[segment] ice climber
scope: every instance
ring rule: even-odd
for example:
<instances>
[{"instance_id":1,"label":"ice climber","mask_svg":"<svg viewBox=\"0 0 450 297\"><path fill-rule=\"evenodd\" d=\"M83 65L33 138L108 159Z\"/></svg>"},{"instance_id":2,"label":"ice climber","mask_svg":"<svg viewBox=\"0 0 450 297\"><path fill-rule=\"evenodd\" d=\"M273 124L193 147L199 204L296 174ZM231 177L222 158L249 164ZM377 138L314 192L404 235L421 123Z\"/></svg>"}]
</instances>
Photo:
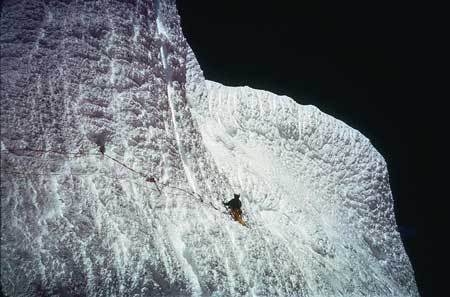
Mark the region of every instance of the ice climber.
<instances>
[{"instance_id":1,"label":"ice climber","mask_svg":"<svg viewBox=\"0 0 450 297\"><path fill-rule=\"evenodd\" d=\"M241 208L242 204L240 200L239 201L240 195L241 194L234 194L234 198L232 200L222 203L226 206L229 207L231 216L232 216L234 220L245 226L245 223L242 218L242 212Z\"/></svg>"}]
</instances>

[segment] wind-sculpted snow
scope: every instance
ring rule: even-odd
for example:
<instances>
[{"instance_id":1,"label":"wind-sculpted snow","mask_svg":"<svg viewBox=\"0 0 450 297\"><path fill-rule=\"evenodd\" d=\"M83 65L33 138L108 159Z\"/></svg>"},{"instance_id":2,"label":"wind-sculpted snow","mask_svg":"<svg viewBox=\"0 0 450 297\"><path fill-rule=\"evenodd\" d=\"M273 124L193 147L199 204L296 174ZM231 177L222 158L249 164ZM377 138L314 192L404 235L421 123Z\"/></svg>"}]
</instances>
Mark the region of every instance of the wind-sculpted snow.
<instances>
[{"instance_id":1,"label":"wind-sculpted snow","mask_svg":"<svg viewBox=\"0 0 450 297\"><path fill-rule=\"evenodd\" d=\"M361 134L313 108L298 106L288 98L246 88L229 88L204 80L200 67L182 34L174 1L3 1L1 16L1 285L4 296L413 296L417 295L411 268L396 231L386 167L382 158ZM233 192L242 192L245 216L250 228L246 228L231 220L220 202L231 199ZM98 150L105 146L104 157Z\"/></svg>"},{"instance_id":2,"label":"wind-sculpted snow","mask_svg":"<svg viewBox=\"0 0 450 297\"><path fill-rule=\"evenodd\" d=\"M229 177L234 188L242 189L245 194L244 206L247 218L255 228L269 232L264 236L281 242L286 249L290 263L298 263L294 271L277 268L273 273L303 275L309 295L316 296L414 296L418 295L411 267L397 232L386 165L383 158L363 135L339 121L321 112L316 107L299 105L287 97L245 87L228 87L207 80L203 87L193 87L189 95L207 148L213 155L221 171ZM192 80L196 81L197 73L192 73Z\"/></svg>"},{"instance_id":3,"label":"wind-sculpted snow","mask_svg":"<svg viewBox=\"0 0 450 297\"><path fill-rule=\"evenodd\" d=\"M206 224L207 210L202 207L199 196L185 191L195 192L218 204L225 195L232 195L226 178L220 176L206 153L185 101L184 93L187 45L182 35L178 16L173 2L152 4L148 1L63 2L53 1L7 1L2 4L1 29L1 186L1 255L1 273L2 291L8 296L141 296L192 295L209 282L206 277L200 285L187 254L197 259L195 240L200 234L206 235L219 229L218 224ZM137 173L156 178L162 193L151 183ZM107 155L102 158L98 152L98 145L105 145ZM125 168L112 157L135 171Z\"/></svg>"}]
</instances>

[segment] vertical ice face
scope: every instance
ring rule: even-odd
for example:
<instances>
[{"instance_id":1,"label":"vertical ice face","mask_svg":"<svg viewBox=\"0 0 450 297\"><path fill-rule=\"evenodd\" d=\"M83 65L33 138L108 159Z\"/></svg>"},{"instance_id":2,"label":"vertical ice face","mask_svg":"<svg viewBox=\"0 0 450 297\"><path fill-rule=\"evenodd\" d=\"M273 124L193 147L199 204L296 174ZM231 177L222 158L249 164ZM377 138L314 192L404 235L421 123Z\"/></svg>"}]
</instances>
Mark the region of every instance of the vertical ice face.
<instances>
[{"instance_id":1,"label":"vertical ice face","mask_svg":"<svg viewBox=\"0 0 450 297\"><path fill-rule=\"evenodd\" d=\"M364 136L354 129L311 106L301 106L288 97L246 87L227 87L215 82L207 81L189 89L188 97L194 102L193 112L197 119L205 144L214 157L220 170L228 176L233 186L245 192L244 204L249 220L269 233L266 237L283 243L283 247L303 274L308 292L313 296L418 296L413 276L413 272L396 228L393 206L385 161ZM196 73L187 75L196 81Z\"/></svg>"},{"instance_id":2,"label":"vertical ice face","mask_svg":"<svg viewBox=\"0 0 450 297\"><path fill-rule=\"evenodd\" d=\"M411 268L396 231L386 167L382 158L364 137L344 124L310 107L299 106L287 98L247 88L228 88L205 80L194 55L183 37L174 1L6 1L2 2L1 25L1 277L2 293L8 296L388 296L417 296ZM248 229L230 220L219 202L232 198L232 192L242 192L245 216L252 228ZM103 144L107 151L103 158L97 150ZM156 178L157 184L145 181L146 177Z\"/></svg>"},{"instance_id":3,"label":"vertical ice face","mask_svg":"<svg viewBox=\"0 0 450 297\"><path fill-rule=\"evenodd\" d=\"M181 295L188 295L199 290L200 285L183 254L183 224L192 221L190 208L199 216L200 193L205 201L220 202L225 192L230 196L226 178L219 176L205 151L186 102L185 93L187 45L181 31L174 1L5 1L2 5L1 28L1 180L2 188L1 277L3 292L9 296L72 295L108 296L153 295L166 295L168 290ZM137 172L157 179L161 193ZM100 145L105 146L107 156L102 158L98 152ZM128 169L110 158L120 161L133 170Z\"/></svg>"},{"instance_id":4,"label":"vertical ice face","mask_svg":"<svg viewBox=\"0 0 450 297\"><path fill-rule=\"evenodd\" d=\"M186 44L179 25L179 19L173 3L144 1L67 2L23 1L6 1L2 14L2 119L5 124L2 134L4 145L8 148L24 148L29 147L74 152L95 150L97 145L106 144L106 150L125 158L132 155L137 167L145 164L147 172L169 179L180 174L195 188L195 178L189 168L191 159L188 153L197 140L182 135L195 133L184 98Z\"/></svg>"}]
</instances>

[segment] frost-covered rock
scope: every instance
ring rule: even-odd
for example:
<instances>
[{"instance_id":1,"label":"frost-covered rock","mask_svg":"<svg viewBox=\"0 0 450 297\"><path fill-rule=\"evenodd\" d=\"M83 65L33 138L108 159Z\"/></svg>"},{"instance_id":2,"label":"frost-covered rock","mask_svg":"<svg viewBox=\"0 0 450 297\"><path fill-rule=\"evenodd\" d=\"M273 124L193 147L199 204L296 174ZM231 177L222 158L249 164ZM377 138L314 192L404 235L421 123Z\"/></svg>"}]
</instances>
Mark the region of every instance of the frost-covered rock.
<instances>
[{"instance_id":1,"label":"frost-covered rock","mask_svg":"<svg viewBox=\"0 0 450 297\"><path fill-rule=\"evenodd\" d=\"M418 296L412 270L395 227L390 190L384 160L360 133L312 107L298 105L289 98L247 88L230 88L205 80L194 55L183 37L174 1L11 1L2 2L1 23L1 274L2 294L13 296ZM230 219L220 204L235 192L242 192L245 217L251 228L245 228ZM98 150L104 144L107 154L103 157ZM146 181L147 177L155 177L157 184Z\"/></svg>"}]
</instances>

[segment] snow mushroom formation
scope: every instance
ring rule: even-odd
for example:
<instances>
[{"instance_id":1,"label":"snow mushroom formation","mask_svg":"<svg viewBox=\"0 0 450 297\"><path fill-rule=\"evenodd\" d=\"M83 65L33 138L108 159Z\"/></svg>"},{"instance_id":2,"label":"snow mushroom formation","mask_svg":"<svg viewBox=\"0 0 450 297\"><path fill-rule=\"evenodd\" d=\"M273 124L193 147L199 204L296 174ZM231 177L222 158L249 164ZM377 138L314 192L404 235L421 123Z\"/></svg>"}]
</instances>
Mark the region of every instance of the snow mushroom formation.
<instances>
[{"instance_id":1,"label":"snow mushroom formation","mask_svg":"<svg viewBox=\"0 0 450 297\"><path fill-rule=\"evenodd\" d=\"M7 0L2 3L1 26L1 289L4 296L418 296L412 269L397 231L386 165L382 157L364 136L354 129L311 106L302 106L287 97L245 87L233 88L206 80L182 33L174 1L56 1ZM241 192L246 228L231 219L221 203Z\"/></svg>"}]
</instances>

